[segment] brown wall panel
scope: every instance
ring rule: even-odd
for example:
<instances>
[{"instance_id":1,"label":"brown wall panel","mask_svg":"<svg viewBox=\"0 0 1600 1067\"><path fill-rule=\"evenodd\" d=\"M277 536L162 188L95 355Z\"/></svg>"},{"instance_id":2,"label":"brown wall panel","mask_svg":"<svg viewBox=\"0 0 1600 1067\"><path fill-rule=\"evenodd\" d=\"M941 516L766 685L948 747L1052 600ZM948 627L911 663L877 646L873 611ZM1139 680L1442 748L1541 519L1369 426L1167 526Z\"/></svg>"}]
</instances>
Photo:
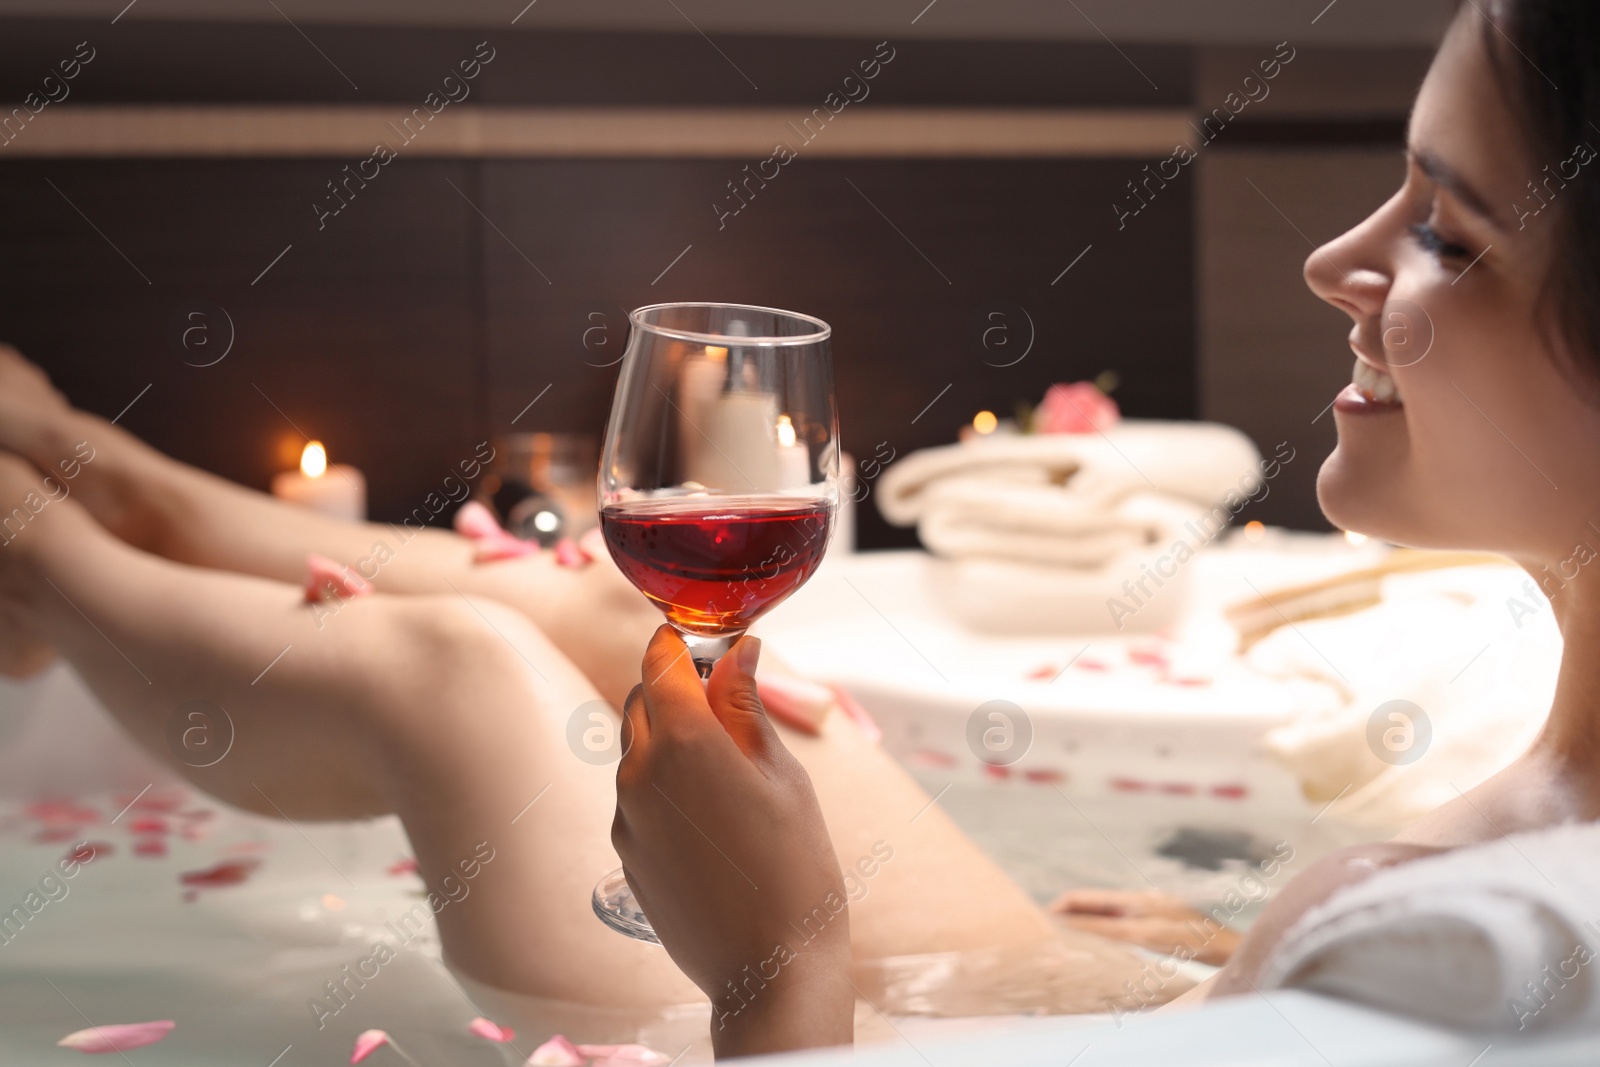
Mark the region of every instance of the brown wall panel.
<instances>
[{"instance_id":1,"label":"brown wall panel","mask_svg":"<svg viewBox=\"0 0 1600 1067\"><path fill-rule=\"evenodd\" d=\"M1144 161L801 161L791 163L721 228L710 204L747 161L505 162L486 164L484 211L499 229L486 232L491 425L503 430L547 384L551 390L517 422L519 428L599 431L607 411L626 308L667 299L722 300L787 307L821 316L832 324L844 443L861 458L885 440L898 452L954 441L960 425L983 407L1008 415L1017 401L1037 401L1049 384L1116 370L1123 383L1115 394L1130 416L1182 418L1195 416L1191 214L1189 187L1177 183L1120 232L1111 205L1123 183L1139 173ZM869 506L860 517L863 545L911 544L911 532L887 529ZM1060 272L1091 244L1091 250L1064 276Z\"/></svg>"},{"instance_id":2,"label":"brown wall panel","mask_svg":"<svg viewBox=\"0 0 1600 1067\"><path fill-rule=\"evenodd\" d=\"M898 452L949 441L979 407L1008 413L1016 401L1037 399L1051 382L1119 371L1118 398L1131 415L1186 418L1195 414L1189 193L1176 187L1119 233L1110 206L1115 190L1142 166L1136 161L796 161L720 230L709 204L744 161L398 162L319 229L310 202L338 169L331 161L14 161L1 168L0 332L41 362L77 403L111 416L151 385L122 423L168 453L261 488L305 431L369 473L373 514L392 519L407 513L482 436L517 429L602 430L625 328L622 309L657 300L710 298L797 307L833 322L845 444L861 457L885 440ZM219 350L175 347L171 325L197 298L225 311L236 337L226 360L199 368ZM867 507L861 525L864 545L909 543L910 532L885 529ZM1011 347L983 344L984 329L1003 324ZM603 322L610 347L584 344L584 331ZM547 384L551 390L513 426L512 421Z\"/></svg>"},{"instance_id":3,"label":"brown wall panel","mask_svg":"<svg viewBox=\"0 0 1600 1067\"><path fill-rule=\"evenodd\" d=\"M300 429L327 442L334 459L360 465L370 477L373 513L391 518L408 512L456 458L469 455L481 426L481 359L474 306L478 219L445 181L465 185L468 165L426 161L388 169L319 233L309 203L337 167L328 162L53 162L6 163L0 174L0 335L43 364L74 402L110 417L151 384L121 423L163 450L246 484L264 488ZM205 320L216 345L187 350L171 342L172 322L196 299L224 310L236 334L230 353L213 367L191 366L216 358L228 327L214 312ZM258 274L292 245L258 282Z\"/></svg>"}]
</instances>

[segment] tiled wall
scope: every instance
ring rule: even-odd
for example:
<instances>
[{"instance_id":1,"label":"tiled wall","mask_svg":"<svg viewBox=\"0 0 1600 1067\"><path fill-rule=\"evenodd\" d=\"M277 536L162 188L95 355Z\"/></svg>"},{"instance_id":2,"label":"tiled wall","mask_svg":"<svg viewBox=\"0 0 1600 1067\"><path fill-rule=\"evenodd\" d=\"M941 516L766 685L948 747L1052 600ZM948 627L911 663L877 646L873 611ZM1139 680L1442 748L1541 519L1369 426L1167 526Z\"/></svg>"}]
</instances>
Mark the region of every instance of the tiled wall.
<instances>
[{"instance_id":1,"label":"tiled wall","mask_svg":"<svg viewBox=\"0 0 1600 1067\"><path fill-rule=\"evenodd\" d=\"M77 403L112 416L138 396L122 423L168 452L255 487L291 463L304 431L368 473L375 517L405 515L479 439L513 429L602 431L627 307L669 299L722 299L794 307L832 322L845 445L862 456L886 440L898 452L949 441L975 411L1038 398L1049 383L1118 371L1117 400L1135 417L1230 419L1267 444L1288 394L1261 395L1263 342L1246 324L1257 270L1289 258L1296 242L1252 215L1219 226L1196 215L1236 210L1221 141L1198 180L1178 182L1122 226L1112 206L1156 158L954 159L800 158L723 226L710 207L750 159L398 159L321 227L311 206L349 159L25 158L0 146L0 334L42 362ZM316 28L318 42L360 86L359 96L288 27L9 21L0 35L0 94L19 99L60 49L90 36L99 52L62 107L127 102L414 104L481 32ZM763 85L758 98L693 35L502 34L473 102L525 105L813 105L873 43L762 37L721 41ZM1131 57L1163 87L1155 91L1108 45L914 41L875 84L874 106L1183 107L1191 102L1196 57L1189 49L1141 46ZM199 306L234 345L216 366L174 341L174 325ZM1304 485L1276 497L1262 517L1304 526L1321 523ZM911 532L886 528L869 505L859 516L862 545L911 544ZM1329 222L1361 195L1332 176L1325 182ZM984 331L1001 322L1011 349L984 347ZM1271 387L1303 392L1309 379L1292 372ZM1214 284L1214 271L1243 272L1231 292ZM1289 128L1291 143L1320 135Z\"/></svg>"}]
</instances>

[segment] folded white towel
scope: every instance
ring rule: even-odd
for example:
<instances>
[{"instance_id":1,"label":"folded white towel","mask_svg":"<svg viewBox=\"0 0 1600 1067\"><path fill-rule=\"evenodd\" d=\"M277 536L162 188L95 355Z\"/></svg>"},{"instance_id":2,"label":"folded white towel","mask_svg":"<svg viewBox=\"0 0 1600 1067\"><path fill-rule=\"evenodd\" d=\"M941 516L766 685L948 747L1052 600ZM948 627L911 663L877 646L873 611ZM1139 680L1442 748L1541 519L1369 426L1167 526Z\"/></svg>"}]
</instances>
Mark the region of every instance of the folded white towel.
<instances>
[{"instance_id":1,"label":"folded white towel","mask_svg":"<svg viewBox=\"0 0 1600 1067\"><path fill-rule=\"evenodd\" d=\"M1339 892L1301 918L1272 953L1258 984L1261 989L1291 987L1312 989L1456 1027L1500 1031L1529 1030L1577 1020L1600 1022L1600 985L1594 973L1600 951L1600 824L1581 824L1522 834L1393 867Z\"/></svg>"},{"instance_id":2,"label":"folded white towel","mask_svg":"<svg viewBox=\"0 0 1600 1067\"><path fill-rule=\"evenodd\" d=\"M887 521L899 525L917 524L922 541L932 552L951 558L982 557L1080 567L1103 567L1127 551L1170 539L1182 524L1220 506L1213 528L1224 523L1261 484L1260 456L1248 438L1231 428L1214 424L1127 420L1102 433L1005 435L911 453L886 469L879 488L878 506Z\"/></svg>"},{"instance_id":3,"label":"folded white towel","mask_svg":"<svg viewBox=\"0 0 1600 1067\"><path fill-rule=\"evenodd\" d=\"M1102 507L1059 490L980 481L958 476L941 483L930 491L937 494L936 502L926 510L917 526L920 539L930 552L951 559L979 557L1079 568L1098 568L1130 551L1145 549L1164 540L1169 545L1173 537L1163 535L1200 516L1202 510L1193 503L1153 492L1133 493Z\"/></svg>"}]
</instances>

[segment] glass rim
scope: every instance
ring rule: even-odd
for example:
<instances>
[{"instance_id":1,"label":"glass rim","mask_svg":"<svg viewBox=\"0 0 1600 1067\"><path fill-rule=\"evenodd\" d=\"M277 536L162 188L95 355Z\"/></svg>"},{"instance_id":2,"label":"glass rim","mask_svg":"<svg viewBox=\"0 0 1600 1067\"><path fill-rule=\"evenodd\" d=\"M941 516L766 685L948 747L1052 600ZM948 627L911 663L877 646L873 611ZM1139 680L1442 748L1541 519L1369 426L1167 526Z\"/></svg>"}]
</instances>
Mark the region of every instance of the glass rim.
<instances>
[{"instance_id":1,"label":"glass rim","mask_svg":"<svg viewBox=\"0 0 1600 1067\"><path fill-rule=\"evenodd\" d=\"M722 302L674 301L641 306L627 313L632 326L663 336L712 346L729 347L769 347L814 344L828 339L831 335L831 326L822 320L813 316L784 309L755 305ZM779 315L811 324L818 329L809 334L785 336L743 336L680 330L642 321L640 317L646 313L668 308L722 308Z\"/></svg>"}]
</instances>

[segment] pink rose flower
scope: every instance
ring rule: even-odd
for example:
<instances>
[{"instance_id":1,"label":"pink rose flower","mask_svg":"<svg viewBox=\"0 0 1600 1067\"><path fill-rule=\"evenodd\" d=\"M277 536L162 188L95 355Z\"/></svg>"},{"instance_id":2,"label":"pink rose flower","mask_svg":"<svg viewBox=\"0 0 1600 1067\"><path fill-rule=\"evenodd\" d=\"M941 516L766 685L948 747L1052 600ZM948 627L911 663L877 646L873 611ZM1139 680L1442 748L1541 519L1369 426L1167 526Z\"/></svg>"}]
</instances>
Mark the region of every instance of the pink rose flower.
<instances>
[{"instance_id":1,"label":"pink rose flower","mask_svg":"<svg viewBox=\"0 0 1600 1067\"><path fill-rule=\"evenodd\" d=\"M1120 420L1120 411L1116 403L1092 382L1082 381L1073 383L1059 383L1050 387L1034 414L1034 431L1040 433L1089 433L1108 429Z\"/></svg>"}]
</instances>

